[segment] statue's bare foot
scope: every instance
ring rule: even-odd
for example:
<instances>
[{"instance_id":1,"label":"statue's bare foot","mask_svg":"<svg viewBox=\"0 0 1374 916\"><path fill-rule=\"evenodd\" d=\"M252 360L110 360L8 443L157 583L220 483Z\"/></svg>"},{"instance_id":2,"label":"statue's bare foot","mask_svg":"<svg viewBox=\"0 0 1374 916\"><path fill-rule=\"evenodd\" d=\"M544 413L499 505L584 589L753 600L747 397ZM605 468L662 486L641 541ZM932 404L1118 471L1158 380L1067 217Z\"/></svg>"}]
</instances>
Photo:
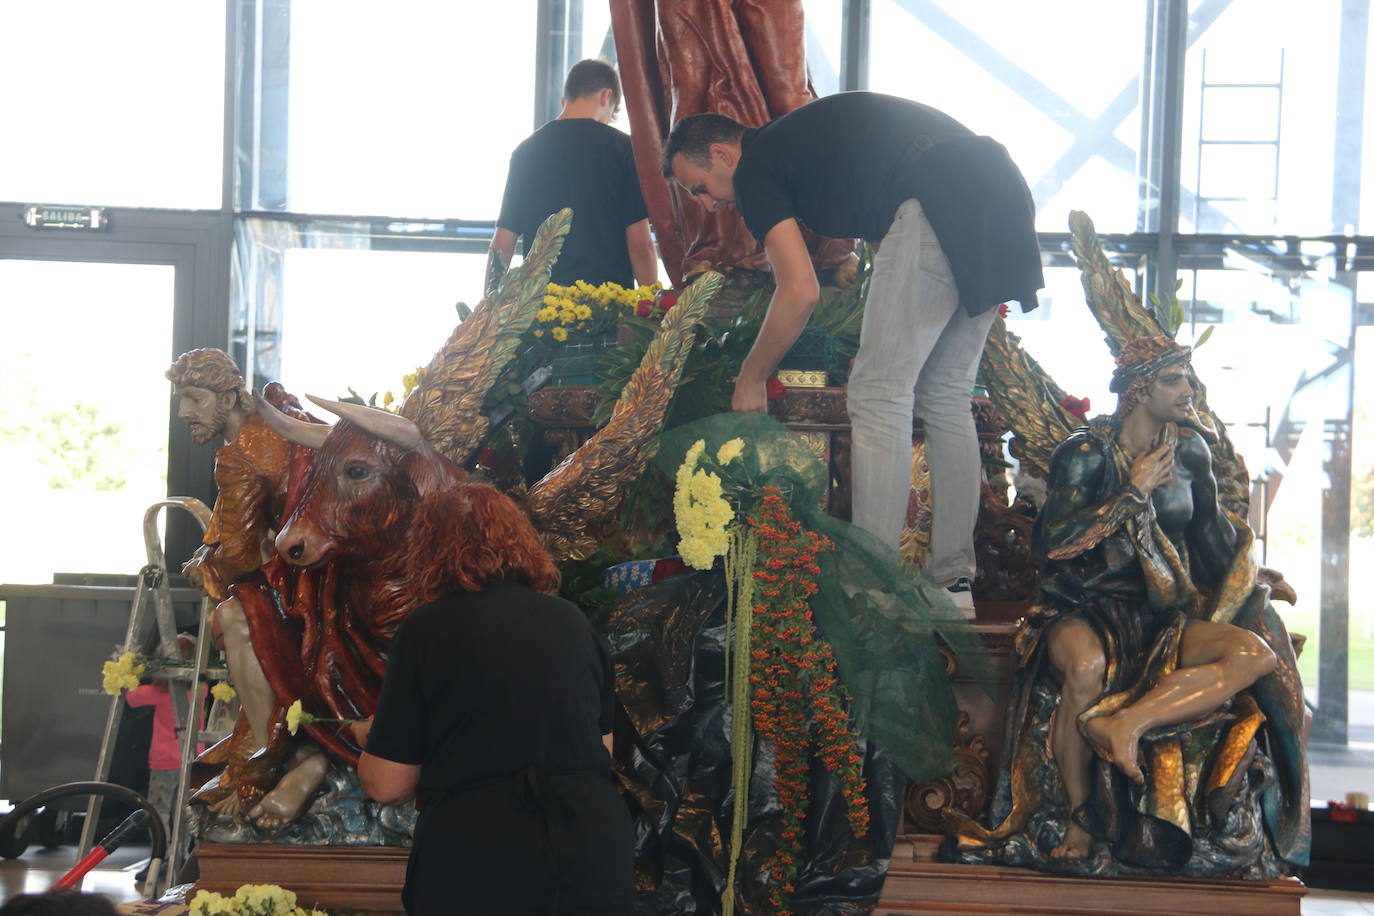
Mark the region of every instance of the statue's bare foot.
<instances>
[{"instance_id":1,"label":"statue's bare foot","mask_svg":"<svg viewBox=\"0 0 1374 916\"><path fill-rule=\"evenodd\" d=\"M242 812L237 793L231 790L225 797L209 805L209 809L216 814L224 817L235 818L241 816Z\"/></svg>"},{"instance_id":2,"label":"statue's bare foot","mask_svg":"<svg viewBox=\"0 0 1374 916\"><path fill-rule=\"evenodd\" d=\"M1117 715L1092 718L1086 723L1085 728L1087 735L1098 751L1108 758L1129 778L1137 783L1144 784L1144 775L1139 765L1139 737Z\"/></svg>"},{"instance_id":3,"label":"statue's bare foot","mask_svg":"<svg viewBox=\"0 0 1374 916\"><path fill-rule=\"evenodd\" d=\"M322 782L328 769L328 758L316 748L315 753L307 755L285 774L273 789L249 812L249 816L258 827L266 829L278 828L290 823L302 812L313 794Z\"/></svg>"},{"instance_id":4,"label":"statue's bare foot","mask_svg":"<svg viewBox=\"0 0 1374 916\"><path fill-rule=\"evenodd\" d=\"M1092 847L1092 836L1075 823L1070 823L1066 830L1063 841L1050 852L1050 858L1057 860L1067 860L1082 859L1090 854Z\"/></svg>"}]
</instances>

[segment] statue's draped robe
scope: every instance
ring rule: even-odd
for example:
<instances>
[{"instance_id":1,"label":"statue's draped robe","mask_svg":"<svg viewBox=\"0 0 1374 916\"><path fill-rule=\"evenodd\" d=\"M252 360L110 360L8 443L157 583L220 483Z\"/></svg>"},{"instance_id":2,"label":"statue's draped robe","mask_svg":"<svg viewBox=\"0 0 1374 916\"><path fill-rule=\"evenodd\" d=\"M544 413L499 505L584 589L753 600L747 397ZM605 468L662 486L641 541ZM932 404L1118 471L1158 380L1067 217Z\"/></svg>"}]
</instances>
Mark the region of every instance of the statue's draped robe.
<instances>
[{"instance_id":1,"label":"statue's draped robe","mask_svg":"<svg viewBox=\"0 0 1374 916\"><path fill-rule=\"evenodd\" d=\"M1213 714L1182 725L1155 729L1143 738L1141 753L1147 785L1137 788L1111 762L1095 757L1090 800L1073 815L1097 838L1107 840L1113 859L1129 868L1155 868L1194 874L1243 873L1250 876L1306 865L1310 840L1307 775L1304 750L1305 715L1293 644L1257 576L1249 527L1218 504L1207 444L1199 430L1181 428L1173 476L1192 485L1160 488L1147 500L1129 482L1129 463L1110 419L1100 419L1060 444L1052 460L1048 500L1036 524L1034 549L1047 559L1038 603L1017 635L1018 670L992 830L957 817L952 826L965 853L1000 849L1032 831L1032 819L1045 807L1062 806L1056 768L1043 741L1049 730L1043 690L1054 688L1046 650L1053 625L1070 617L1086 621L1100 639L1106 655L1105 689L1097 702L1079 717L1078 725L1131 704L1177 667L1183 630L1194 619L1229 623L1256 633L1276 653L1278 667ZM1268 837L1225 837L1252 820ZM1260 817L1247 821L1232 809L1236 804L1258 806ZM1260 781L1257 755L1272 762L1272 782ZM1032 851L1022 864L1043 864Z\"/></svg>"},{"instance_id":2,"label":"statue's draped robe","mask_svg":"<svg viewBox=\"0 0 1374 916\"><path fill-rule=\"evenodd\" d=\"M685 116L709 112L725 115L749 127L758 127L816 98L806 72L803 4L798 0L611 0L612 20L625 103L630 119L636 165L663 263L675 286L706 268L767 268L763 252L735 210L709 212L662 176L659 160L671 127ZM805 235L817 270L832 268L849 256L853 243Z\"/></svg>"}]
</instances>

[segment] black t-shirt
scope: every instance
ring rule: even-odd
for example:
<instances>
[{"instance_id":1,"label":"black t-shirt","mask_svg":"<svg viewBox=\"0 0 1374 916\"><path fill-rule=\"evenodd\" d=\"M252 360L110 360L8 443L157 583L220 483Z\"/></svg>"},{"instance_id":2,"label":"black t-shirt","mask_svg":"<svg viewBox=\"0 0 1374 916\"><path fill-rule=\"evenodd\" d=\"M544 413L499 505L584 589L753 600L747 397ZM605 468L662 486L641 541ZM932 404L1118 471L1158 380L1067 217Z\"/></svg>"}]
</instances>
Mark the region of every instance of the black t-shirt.
<instances>
[{"instance_id":1,"label":"black t-shirt","mask_svg":"<svg viewBox=\"0 0 1374 916\"><path fill-rule=\"evenodd\" d=\"M647 216L629 138L616 129L585 117L550 121L521 143L512 154L498 225L524 238L527 250L537 229L550 215L567 206L573 209L572 226L551 275L552 282L566 285L580 279L596 285L609 281L631 287L633 275L624 230Z\"/></svg>"},{"instance_id":2,"label":"black t-shirt","mask_svg":"<svg viewBox=\"0 0 1374 916\"><path fill-rule=\"evenodd\" d=\"M418 793L451 791L487 779L513 775L532 766L559 772L609 772L609 759L600 737L612 731L614 673L605 642L574 604L506 580L477 593L457 592L407 615L391 644L383 687L367 746L369 754L398 763L422 765Z\"/></svg>"},{"instance_id":3,"label":"black t-shirt","mask_svg":"<svg viewBox=\"0 0 1374 916\"><path fill-rule=\"evenodd\" d=\"M976 136L954 119L930 107L891 96L867 92L845 92L818 99L744 135L740 160L733 177L736 205L751 233L762 243L771 228L791 217L817 234L834 238L858 237L877 243L887 234L899 206L908 199L918 199L951 265L963 308L974 315L1007 301L1018 301L1024 311L1036 307L1036 293L1044 284L1035 225L1035 205L1027 183L1003 147L991 138Z\"/></svg>"},{"instance_id":4,"label":"black t-shirt","mask_svg":"<svg viewBox=\"0 0 1374 916\"><path fill-rule=\"evenodd\" d=\"M743 151L734 176L735 202L751 233L762 243L768 231L784 219L793 218L817 234L833 238L862 238L877 242L886 234L898 206L913 195L899 178L914 149L928 148L952 137L971 136L971 132L954 119L933 108L899 98L871 92L842 92L813 101L759 128L746 131L742 143Z\"/></svg>"}]
</instances>

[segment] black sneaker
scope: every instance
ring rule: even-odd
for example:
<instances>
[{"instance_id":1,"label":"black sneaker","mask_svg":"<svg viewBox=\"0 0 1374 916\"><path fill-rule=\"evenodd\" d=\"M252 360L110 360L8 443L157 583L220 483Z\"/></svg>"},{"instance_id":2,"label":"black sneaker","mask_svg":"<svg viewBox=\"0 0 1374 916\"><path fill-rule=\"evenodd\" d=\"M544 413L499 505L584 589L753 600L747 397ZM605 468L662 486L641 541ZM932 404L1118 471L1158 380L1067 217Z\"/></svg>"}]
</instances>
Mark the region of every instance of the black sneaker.
<instances>
[{"instance_id":1,"label":"black sneaker","mask_svg":"<svg viewBox=\"0 0 1374 916\"><path fill-rule=\"evenodd\" d=\"M961 610L967 618L973 619L975 615L975 609L972 595L970 578L960 577L944 588L957 608Z\"/></svg>"}]
</instances>

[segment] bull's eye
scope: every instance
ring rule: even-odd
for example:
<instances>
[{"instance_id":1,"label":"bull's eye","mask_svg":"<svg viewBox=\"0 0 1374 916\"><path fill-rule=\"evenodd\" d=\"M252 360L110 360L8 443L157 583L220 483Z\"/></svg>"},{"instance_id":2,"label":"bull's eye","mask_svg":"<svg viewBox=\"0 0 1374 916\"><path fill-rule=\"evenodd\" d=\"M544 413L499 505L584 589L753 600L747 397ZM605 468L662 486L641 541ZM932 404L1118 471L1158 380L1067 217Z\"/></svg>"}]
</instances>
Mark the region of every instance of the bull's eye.
<instances>
[{"instance_id":1,"label":"bull's eye","mask_svg":"<svg viewBox=\"0 0 1374 916\"><path fill-rule=\"evenodd\" d=\"M345 472L350 479L359 481L368 479L371 475L370 469L367 466L359 464L348 465Z\"/></svg>"}]
</instances>

